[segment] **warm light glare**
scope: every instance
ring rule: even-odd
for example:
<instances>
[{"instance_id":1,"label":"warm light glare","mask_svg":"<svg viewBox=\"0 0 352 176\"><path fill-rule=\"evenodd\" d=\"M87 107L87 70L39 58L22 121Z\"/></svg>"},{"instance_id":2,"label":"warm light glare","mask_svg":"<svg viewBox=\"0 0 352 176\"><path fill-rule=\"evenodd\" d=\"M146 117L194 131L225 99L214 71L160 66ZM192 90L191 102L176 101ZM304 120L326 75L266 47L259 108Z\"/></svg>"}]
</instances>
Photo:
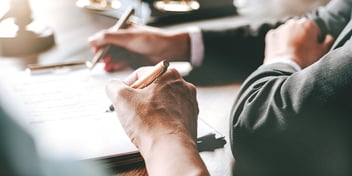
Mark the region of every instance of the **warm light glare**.
<instances>
[{"instance_id":1,"label":"warm light glare","mask_svg":"<svg viewBox=\"0 0 352 176\"><path fill-rule=\"evenodd\" d=\"M17 32L19 29L17 25L15 23L14 18L8 18L0 22L0 37L3 38L8 38L15 37L17 33Z\"/></svg>"},{"instance_id":2,"label":"warm light glare","mask_svg":"<svg viewBox=\"0 0 352 176\"><path fill-rule=\"evenodd\" d=\"M9 0L0 0L0 19L9 9Z\"/></svg>"},{"instance_id":3,"label":"warm light glare","mask_svg":"<svg viewBox=\"0 0 352 176\"><path fill-rule=\"evenodd\" d=\"M104 10L117 9L121 7L121 2L118 0L77 0L76 3L76 4L78 7L90 9L95 10Z\"/></svg>"},{"instance_id":4,"label":"warm light glare","mask_svg":"<svg viewBox=\"0 0 352 176\"><path fill-rule=\"evenodd\" d=\"M46 20L47 16L47 8L44 8L44 7L52 5L50 1L36 0L29 0L31 11L32 9L32 17L37 20L37 19L42 20Z\"/></svg>"},{"instance_id":5,"label":"warm light glare","mask_svg":"<svg viewBox=\"0 0 352 176\"><path fill-rule=\"evenodd\" d=\"M199 5L198 1L194 0L178 0L180 1L174 0L170 0L172 1L156 1L154 4L154 6L158 9L163 11L176 12L186 12L199 9L200 5Z\"/></svg>"}]
</instances>

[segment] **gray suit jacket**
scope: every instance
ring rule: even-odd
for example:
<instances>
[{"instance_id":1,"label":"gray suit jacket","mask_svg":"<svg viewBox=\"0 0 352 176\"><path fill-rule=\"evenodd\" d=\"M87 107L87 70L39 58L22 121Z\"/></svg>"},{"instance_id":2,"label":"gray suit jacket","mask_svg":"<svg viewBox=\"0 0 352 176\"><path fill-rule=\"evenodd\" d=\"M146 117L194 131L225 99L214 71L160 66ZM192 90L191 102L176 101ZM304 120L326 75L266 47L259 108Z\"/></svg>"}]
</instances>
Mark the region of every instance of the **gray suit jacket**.
<instances>
[{"instance_id":1,"label":"gray suit jacket","mask_svg":"<svg viewBox=\"0 0 352 176\"><path fill-rule=\"evenodd\" d=\"M274 64L261 66L248 77L243 84L232 111L231 128L231 136L232 150L236 160L235 175L319 175L335 175L344 176L352 175L352 106L352 55L352 40L350 40L352 31L352 0L334 0L327 6L307 15L318 24L323 34L331 34L337 38L331 50L317 62L303 70L298 72L286 64Z\"/></svg>"}]
</instances>

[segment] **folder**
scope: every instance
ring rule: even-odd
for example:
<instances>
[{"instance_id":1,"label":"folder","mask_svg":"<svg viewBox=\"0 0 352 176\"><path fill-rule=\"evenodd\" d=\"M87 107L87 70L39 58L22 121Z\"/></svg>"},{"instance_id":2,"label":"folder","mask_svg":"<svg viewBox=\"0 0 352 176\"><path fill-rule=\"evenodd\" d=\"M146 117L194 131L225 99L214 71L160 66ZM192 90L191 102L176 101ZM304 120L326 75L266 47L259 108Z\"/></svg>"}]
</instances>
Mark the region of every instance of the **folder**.
<instances>
[{"instance_id":1,"label":"folder","mask_svg":"<svg viewBox=\"0 0 352 176\"><path fill-rule=\"evenodd\" d=\"M115 112L106 112L106 110L111 103L105 92L105 85L109 79L124 79L133 71L129 69L115 73L108 73L104 72L101 63L93 71L83 67L72 70L62 68L38 74L29 74L24 72L20 72L12 75L10 79L7 77L3 85L7 85L8 89L20 103L19 107L24 108L28 115L22 119L17 119L24 123L33 135L37 143L40 152L44 155L56 155L60 157L66 156L84 161L89 160L100 161L107 167L118 167L143 162L143 159L136 148L131 142L120 124L117 116ZM206 138L210 137L215 144L220 146L215 147L222 147L225 143L223 136L200 118L198 122L198 137L210 134ZM200 151L215 149L209 141L200 138L199 143Z\"/></svg>"}]
</instances>

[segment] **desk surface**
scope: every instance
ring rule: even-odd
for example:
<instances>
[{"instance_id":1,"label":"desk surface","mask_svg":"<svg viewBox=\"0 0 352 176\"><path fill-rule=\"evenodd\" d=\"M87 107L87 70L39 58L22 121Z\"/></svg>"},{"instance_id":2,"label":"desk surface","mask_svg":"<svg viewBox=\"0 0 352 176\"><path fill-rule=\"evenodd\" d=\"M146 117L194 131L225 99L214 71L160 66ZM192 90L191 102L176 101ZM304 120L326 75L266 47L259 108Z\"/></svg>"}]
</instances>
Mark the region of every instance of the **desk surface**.
<instances>
[{"instance_id":1,"label":"desk surface","mask_svg":"<svg viewBox=\"0 0 352 176\"><path fill-rule=\"evenodd\" d=\"M53 28L55 35L56 45L48 50L41 53L18 57L0 57L0 75L8 72L22 70L29 64L39 63L40 64L49 64L74 61L91 59L93 56L87 41L88 37L102 29L106 29L114 24L116 19L99 15L77 7L74 0L47 1L35 0L31 0L32 8L35 12L33 15L34 19ZM198 98L200 110L200 117L210 124L226 137L227 143L224 148L216 150L213 152L202 152L201 155L212 175L218 176L231 175L234 164L234 159L230 150L228 134L229 126L229 115L234 100L238 92L240 85L236 83L213 87L198 87ZM231 25L238 25L251 22L257 22L274 17L262 15L263 11L257 11L257 15L244 15L225 17L217 19L199 21L168 26L170 28L178 28L190 25L197 25L203 27L209 27ZM147 175L144 166L133 168L124 168L118 169L116 175ZM277 18L281 18L284 14L274 14Z\"/></svg>"}]
</instances>

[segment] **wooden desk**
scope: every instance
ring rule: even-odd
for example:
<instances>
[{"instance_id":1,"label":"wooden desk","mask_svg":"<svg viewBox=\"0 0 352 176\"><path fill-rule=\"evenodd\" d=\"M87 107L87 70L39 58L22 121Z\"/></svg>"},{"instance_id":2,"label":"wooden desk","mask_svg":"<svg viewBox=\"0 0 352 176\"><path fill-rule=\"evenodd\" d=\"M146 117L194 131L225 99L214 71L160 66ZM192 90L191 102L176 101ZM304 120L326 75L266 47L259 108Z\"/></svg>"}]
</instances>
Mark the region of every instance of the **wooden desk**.
<instances>
[{"instance_id":1,"label":"wooden desk","mask_svg":"<svg viewBox=\"0 0 352 176\"><path fill-rule=\"evenodd\" d=\"M34 19L54 29L56 45L48 50L41 53L23 56L9 57L0 57L0 74L10 74L11 72L25 69L27 64L49 64L74 61L91 59L93 55L87 41L88 37L101 30L112 26L116 21L116 19L99 15L77 7L75 5L75 1L71 0L50 1L32 0L32 6ZM213 152L202 152L201 154L212 175L218 176L231 175L233 159L230 149L228 134L228 120L231 107L239 86L235 84L213 87L198 87L198 95L200 110L200 117L210 124L221 133L226 136L227 143L224 148L216 150ZM115 175L147 175L144 166L139 167L128 168L118 168Z\"/></svg>"},{"instance_id":2,"label":"wooden desk","mask_svg":"<svg viewBox=\"0 0 352 176\"><path fill-rule=\"evenodd\" d=\"M8 74L12 71L23 70L27 64L32 64L36 63L43 64L49 64L73 61L91 59L92 55L87 40L88 37L102 29L106 29L114 24L116 19L95 14L82 9L76 8L74 0L46 1L36 0L32 0L33 18L53 28L55 35L56 45L50 49L41 53L18 57L0 57L0 74ZM224 148L218 149L213 152L202 152L201 155L207 166L211 174L215 176L222 176L231 175L234 164L234 159L230 150L228 130L229 130L229 116L231 108L239 89L240 84L233 84L211 87L198 87L198 98L200 109L200 117L210 124L221 133L226 136L227 143ZM203 27L208 27L232 25L238 25L253 22L257 22L273 17L262 15L241 15L201 21L168 26L170 28L178 28L190 25L197 25ZM144 166L134 168L121 168L116 171L116 175L147 175Z\"/></svg>"}]
</instances>

